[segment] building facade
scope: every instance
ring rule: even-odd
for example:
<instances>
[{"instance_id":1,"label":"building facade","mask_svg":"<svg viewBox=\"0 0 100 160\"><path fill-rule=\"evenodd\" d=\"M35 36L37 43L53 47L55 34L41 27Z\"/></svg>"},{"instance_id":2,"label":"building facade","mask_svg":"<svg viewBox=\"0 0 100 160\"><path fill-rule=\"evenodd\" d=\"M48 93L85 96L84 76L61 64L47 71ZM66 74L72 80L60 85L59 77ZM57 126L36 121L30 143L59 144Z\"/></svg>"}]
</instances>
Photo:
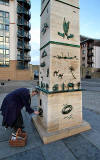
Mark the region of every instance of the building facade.
<instances>
[{"instance_id":1,"label":"building facade","mask_svg":"<svg viewBox=\"0 0 100 160\"><path fill-rule=\"evenodd\" d=\"M29 32L31 28L30 21L31 16L30 12L31 4L29 0L0 0L0 79L7 80L7 79L16 80L29 80L30 78L30 76L29 63L31 59L30 54L31 46L30 48L29 42L31 38L30 34Z\"/></svg>"},{"instance_id":2,"label":"building facade","mask_svg":"<svg viewBox=\"0 0 100 160\"><path fill-rule=\"evenodd\" d=\"M87 67L94 68L100 68L100 40L98 39L94 39L83 36L80 37L81 43L81 65L82 67L86 67L87 69Z\"/></svg>"}]
</instances>

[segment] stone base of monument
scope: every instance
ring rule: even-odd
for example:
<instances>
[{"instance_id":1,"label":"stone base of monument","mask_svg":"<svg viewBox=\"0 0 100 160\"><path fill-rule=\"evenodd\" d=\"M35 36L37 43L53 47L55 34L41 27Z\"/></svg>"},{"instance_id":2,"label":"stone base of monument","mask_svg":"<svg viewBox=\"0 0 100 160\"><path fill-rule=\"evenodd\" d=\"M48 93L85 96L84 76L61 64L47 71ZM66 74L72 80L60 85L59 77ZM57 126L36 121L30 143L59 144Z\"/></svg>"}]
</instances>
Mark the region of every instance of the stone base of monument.
<instances>
[{"instance_id":1,"label":"stone base of monument","mask_svg":"<svg viewBox=\"0 0 100 160\"><path fill-rule=\"evenodd\" d=\"M34 123L36 128L39 133L40 136L43 141L44 144L48 144L48 143L52 142L65 138L75 135L80 133L91 129L91 127L88 122L84 121L78 125L68 128L67 128L53 132L47 132L46 129L43 128L39 122L36 117L34 117L32 118L33 122Z\"/></svg>"}]
</instances>

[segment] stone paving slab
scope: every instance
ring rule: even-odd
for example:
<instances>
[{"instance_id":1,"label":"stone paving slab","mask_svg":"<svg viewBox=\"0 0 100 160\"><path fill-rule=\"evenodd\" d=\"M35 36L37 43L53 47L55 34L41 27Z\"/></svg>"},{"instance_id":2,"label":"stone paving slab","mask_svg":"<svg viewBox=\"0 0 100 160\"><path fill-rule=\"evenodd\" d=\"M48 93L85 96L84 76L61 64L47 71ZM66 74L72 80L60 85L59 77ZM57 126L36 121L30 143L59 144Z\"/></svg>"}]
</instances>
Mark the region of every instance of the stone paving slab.
<instances>
[{"instance_id":1,"label":"stone paving slab","mask_svg":"<svg viewBox=\"0 0 100 160\"><path fill-rule=\"evenodd\" d=\"M42 146L41 149L43 153L46 160L76 160L76 159L73 155L65 145L62 141L59 141L55 142L45 145Z\"/></svg>"},{"instance_id":2,"label":"stone paving slab","mask_svg":"<svg viewBox=\"0 0 100 160\"><path fill-rule=\"evenodd\" d=\"M79 160L100 160L100 151L99 149L95 147L96 146L92 144L86 139L81 135L77 135L72 137L71 137L63 140L66 146L71 150L75 157Z\"/></svg>"},{"instance_id":3,"label":"stone paving slab","mask_svg":"<svg viewBox=\"0 0 100 160\"><path fill-rule=\"evenodd\" d=\"M10 147L8 141L6 141L0 142L0 160L2 160L2 159L16 154L17 153L24 152L33 148L33 149L42 145L42 143L40 139L38 138L37 140L37 137L33 134L35 133L31 134L28 134L28 136L27 145L24 147Z\"/></svg>"},{"instance_id":4,"label":"stone paving slab","mask_svg":"<svg viewBox=\"0 0 100 160\"><path fill-rule=\"evenodd\" d=\"M95 92L85 91L84 91L82 96L83 102L83 107L94 111L95 112L100 113L100 94L97 92L93 93Z\"/></svg>"},{"instance_id":5,"label":"stone paving slab","mask_svg":"<svg viewBox=\"0 0 100 160\"><path fill-rule=\"evenodd\" d=\"M3 118L1 114L0 115L0 126L2 126L2 122Z\"/></svg>"},{"instance_id":6,"label":"stone paving slab","mask_svg":"<svg viewBox=\"0 0 100 160\"><path fill-rule=\"evenodd\" d=\"M37 81L32 81L34 80L30 81L7 81L3 82L6 84L3 86L2 87L0 82L0 93L8 93L18 88L22 88L23 87L28 88L32 87L33 88L37 85Z\"/></svg>"},{"instance_id":7,"label":"stone paving slab","mask_svg":"<svg viewBox=\"0 0 100 160\"><path fill-rule=\"evenodd\" d=\"M0 142L7 141L8 141L10 136L11 136L12 130L10 129L6 129L5 131L5 128L1 126L0 127Z\"/></svg>"},{"instance_id":8,"label":"stone paving slab","mask_svg":"<svg viewBox=\"0 0 100 160\"><path fill-rule=\"evenodd\" d=\"M89 122L93 130L96 130L100 132L100 114L98 114L88 109L83 109L83 119Z\"/></svg>"},{"instance_id":9,"label":"stone paving slab","mask_svg":"<svg viewBox=\"0 0 100 160\"><path fill-rule=\"evenodd\" d=\"M18 154L16 154L13 156L2 159L3 160L44 160L44 156L43 156L40 148L38 147L39 148L34 148Z\"/></svg>"},{"instance_id":10,"label":"stone paving slab","mask_svg":"<svg viewBox=\"0 0 100 160\"><path fill-rule=\"evenodd\" d=\"M95 145L99 150L100 148L100 133L95 130L90 130L92 131L85 132L80 134L82 135L91 143Z\"/></svg>"}]
</instances>

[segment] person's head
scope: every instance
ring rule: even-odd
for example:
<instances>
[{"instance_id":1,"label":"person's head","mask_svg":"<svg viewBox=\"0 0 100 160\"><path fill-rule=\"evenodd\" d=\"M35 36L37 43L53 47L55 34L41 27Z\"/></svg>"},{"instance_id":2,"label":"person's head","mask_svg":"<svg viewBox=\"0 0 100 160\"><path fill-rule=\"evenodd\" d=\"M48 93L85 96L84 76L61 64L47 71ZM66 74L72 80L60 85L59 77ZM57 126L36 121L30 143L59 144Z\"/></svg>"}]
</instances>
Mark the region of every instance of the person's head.
<instances>
[{"instance_id":1,"label":"person's head","mask_svg":"<svg viewBox=\"0 0 100 160\"><path fill-rule=\"evenodd\" d=\"M37 95L39 93L37 89L31 89L30 91L30 95L33 96Z\"/></svg>"}]
</instances>

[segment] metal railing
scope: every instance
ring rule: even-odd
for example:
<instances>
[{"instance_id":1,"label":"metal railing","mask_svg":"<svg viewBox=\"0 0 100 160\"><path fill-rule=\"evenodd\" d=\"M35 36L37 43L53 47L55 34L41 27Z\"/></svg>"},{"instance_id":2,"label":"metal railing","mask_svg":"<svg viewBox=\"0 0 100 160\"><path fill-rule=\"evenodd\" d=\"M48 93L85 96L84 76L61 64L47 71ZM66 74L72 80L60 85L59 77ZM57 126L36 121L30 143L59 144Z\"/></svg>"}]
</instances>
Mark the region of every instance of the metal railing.
<instances>
[{"instance_id":1,"label":"metal railing","mask_svg":"<svg viewBox=\"0 0 100 160\"><path fill-rule=\"evenodd\" d=\"M27 61L31 61L31 56L30 55L26 55L22 54L23 55L17 54L17 60L18 60L22 61L20 60Z\"/></svg>"}]
</instances>

